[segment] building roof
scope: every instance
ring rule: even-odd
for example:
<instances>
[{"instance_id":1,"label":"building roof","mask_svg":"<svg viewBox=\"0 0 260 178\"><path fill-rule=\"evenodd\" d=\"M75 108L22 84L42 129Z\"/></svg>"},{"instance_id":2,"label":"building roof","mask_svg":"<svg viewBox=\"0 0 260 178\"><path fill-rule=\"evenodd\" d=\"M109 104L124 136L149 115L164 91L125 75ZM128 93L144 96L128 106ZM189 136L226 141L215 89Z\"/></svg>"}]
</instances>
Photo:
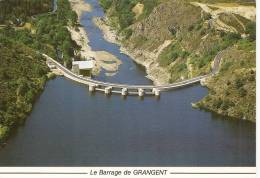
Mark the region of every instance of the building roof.
<instances>
[{"instance_id":1,"label":"building roof","mask_svg":"<svg viewBox=\"0 0 260 178\"><path fill-rule=\"evenodd\" d=\"M73 61L72 65L78 65L80 70L92 69L94 66L94 61L92 60L88 60L86 61Z\"/></svg>"}]
</instances>

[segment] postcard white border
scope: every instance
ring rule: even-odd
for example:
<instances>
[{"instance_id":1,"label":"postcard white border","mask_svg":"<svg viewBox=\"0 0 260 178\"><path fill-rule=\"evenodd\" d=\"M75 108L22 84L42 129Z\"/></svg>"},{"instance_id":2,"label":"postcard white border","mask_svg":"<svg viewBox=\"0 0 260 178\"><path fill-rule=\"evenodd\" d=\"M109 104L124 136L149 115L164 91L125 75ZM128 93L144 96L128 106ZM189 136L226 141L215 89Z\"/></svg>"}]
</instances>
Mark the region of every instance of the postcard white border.
<instances>
[{"instance_id":1,"label":"postcard white border","mask_svg":"<svg viewBox=\"0 0 260 178\"><path fill-rule=\"evenodd\" d=\"M215 178L256 178L256 167L146 167L85 167L76 167L72 168L64 167L19 167L2 167L0 170L0 178L15 178L19 177L24 178L35 178L37 175L37 178L65 178L69 177L78 178L98 177L102 178L119 177L150 177L165 178L169 177L184 178L189 178L193 177L198 178ZM158 175L146 175L142 172L148 170L158 170L162 172ZM116 176L114 175L108 175L100 174L101 169L103 171L110 171L115 173L116 170L120 174ZM125 174L126 171L131 174ZM92 174L96 172L96 175ZM166 174L161 174L163 172Z\"/></svg>"},{"instance_id":2,"label":"postcard white border","mask_svg":"<svg viewBox=\"0 0 260 178\"><path fill-rule=\"evenodd\" d=\"M128 177L155 177L159 178L163 177L165 178L169 177L180 178L256 178L257 167L0 167L0 178L63 178L78 178L99 177L103 178ZM130 175L110 176L90 175L90 171L100 171L101 169L111 171L124 171L128 170L132 172L135 170L167 170L167 174L165 175L143 176L145 175ZM259 79L260 75L257 71L257 90L256 97L257 95L256 106L257 106L256 110L258 111L260 98L258 93L259 83ZM256 62L258 67L260 62L260 57L259 53L260 49L259 44L259 35L257 35L257 53ZM257 140L257 150L259 150L259 123L257 122L256 136ZM258 18L257 19L257 34L258 34L260 27ZM258 164L259 158L258 151L256 151L256 161ZM257 7L257 16L260 17L260 12ZM257 121L259 115L257 111Z\"/></svg>"}]
</instances>

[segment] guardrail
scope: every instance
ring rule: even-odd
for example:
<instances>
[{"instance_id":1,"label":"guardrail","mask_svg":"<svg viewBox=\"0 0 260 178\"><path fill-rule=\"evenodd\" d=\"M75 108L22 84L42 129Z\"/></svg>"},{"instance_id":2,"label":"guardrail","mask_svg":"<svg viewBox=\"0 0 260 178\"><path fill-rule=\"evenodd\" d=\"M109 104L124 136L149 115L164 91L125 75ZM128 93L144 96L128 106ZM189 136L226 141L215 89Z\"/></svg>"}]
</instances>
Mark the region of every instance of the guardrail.
<instances>
[{"instance_id":1,"label":"guardrail","mask_svg":"<svg viewBox=\"0 0 260 178\"><path fill-rule=\"evenodd\" d=\"M70 79L80 83L88 85L90 91L103 91L107 94L114 93L120 93L123 95L132 94L142 96L146 94L159 96L160 95L160 91L165 91L182 87L194 84L195 83L199 82L203 79L207 78L213 74L213 72L207 75L200 76L190 79L178 82L172 84L156 86L152 85L137 85L123 84L104 82L96 80L89 78L85 78L75 74L58 62L45 54L42 54L47 60L53 63L56 67L58 69L62 72L64 76ZM216 62L216 67L219 63L220 62ZM218 59L221 57L217 57Z\"/></svg>"}]
</instances>

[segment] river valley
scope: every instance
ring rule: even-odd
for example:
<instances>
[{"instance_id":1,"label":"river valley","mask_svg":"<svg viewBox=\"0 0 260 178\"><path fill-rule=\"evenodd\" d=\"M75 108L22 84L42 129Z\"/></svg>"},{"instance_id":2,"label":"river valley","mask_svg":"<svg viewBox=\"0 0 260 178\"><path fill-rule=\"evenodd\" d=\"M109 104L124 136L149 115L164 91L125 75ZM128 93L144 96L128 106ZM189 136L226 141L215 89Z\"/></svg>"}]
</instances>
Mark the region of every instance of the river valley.
<instances>
[{"instance_id":1,"label":"river valley","mask_svg":"<svg viewBox=\"0 0 260 178\"><path fill-rule=\"evenodd\" d=\"M197 102L207 94L207 89L197 85L163 93L160 99L149 97L142 98L132 97L123 98L119 95L106 96L102 93L89 94L87 87L61 77L57 78L48 82L44 91L37 101L31 114L23 126L19 127L0 151L0 166L7 166L255 166L255 124L250 122L233 120L195 109L191 108L191 103ZM92 18L98 16L105 16L97 0L86 0L92 7L92 12L85 12L81 18L81 24L86 28L92 50L107 51L121 59L122 63L117 74L111 77L106 76L103 71L96 79L103 81L134 84L152 84L150 80L146 78L146 74L142 66L137 65L132 59L121 53L119 47L104 40L102 33L92 22Z\"/></svg>"}]
</instances>

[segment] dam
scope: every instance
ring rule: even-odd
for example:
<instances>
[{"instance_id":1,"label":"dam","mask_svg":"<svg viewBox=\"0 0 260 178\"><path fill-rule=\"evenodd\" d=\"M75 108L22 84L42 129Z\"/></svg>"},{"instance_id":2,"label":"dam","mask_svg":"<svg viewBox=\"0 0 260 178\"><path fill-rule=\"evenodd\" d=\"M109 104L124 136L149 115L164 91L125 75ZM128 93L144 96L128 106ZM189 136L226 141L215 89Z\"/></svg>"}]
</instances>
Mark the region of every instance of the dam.
<instances>
[{"instance_id":1,"label":"dam","mask_svg":"<svg viewBox=\"0 0 260 178\"><path fill-rule=\"evenodd\" d=\"M221 57L220 53L215 57L214 62L213 71L209 74L196 77L178 82L166 85L161 85L157 86L153 85L130 85L105 82L83 77L74 73L52 58L44 54L42 55L46 58L48 65L52 71L54 69L58 69L60 74L71 80L78 82L82 84L88 85L89 89L90 92L101 91L108 95L113 93L118 94L120 94L124 96L129 95L137 95L141 97L145 95L149 95L160 96L160 92L162 91L166 91L179 88L182 87L188 86L199 82L204 79L215 74L219 65Z\"/></svg>"}]
</instances>

